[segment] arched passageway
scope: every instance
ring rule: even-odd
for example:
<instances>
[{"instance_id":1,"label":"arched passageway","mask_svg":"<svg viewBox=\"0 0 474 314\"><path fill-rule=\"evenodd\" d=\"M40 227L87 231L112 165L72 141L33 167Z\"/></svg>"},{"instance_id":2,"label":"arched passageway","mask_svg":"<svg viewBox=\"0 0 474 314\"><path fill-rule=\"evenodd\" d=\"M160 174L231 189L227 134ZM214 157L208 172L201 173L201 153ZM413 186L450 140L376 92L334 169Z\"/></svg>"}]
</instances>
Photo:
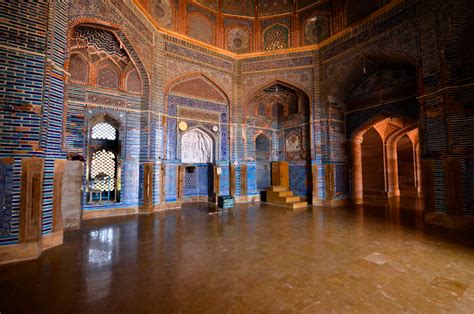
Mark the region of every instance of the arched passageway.
<instances>
[{"instance_id":1,"label":"arched passageway","mask_svg":"<svg viewBox=\"0 0 474 314\"><path fill-rule=\"evenodd\" d=\"M418 129L414 123L410 123L396 118L388 118L372 122L353 136L352 143L352 196L355 203L361 203L365 200L375 197L421 197L421 176L420 165L421 161L418 140Z\"/></svg>"},{"instance_id":2,"label":"arched passageway","mask_svg":"<svg viewBox=\"0 0 474 314\"><path fill-rule=\"evenodd\" d=\"M372 127L363 135L363 141L361 146L362 154L362 170L363 188L364 186L363 193L364 197L371 196L379 196L385 193L384 161L384 147L382 139L376 129Z\"/></svg>"},{"instance_id":3,"label":"arched passageway","mask_svg":"<svg viewBox=\"0 0 474 314\"><path fill-rule=\"evenodd\" d=\"M415 177L416 173L414 145L409 136L406 134L399 139L397 146L398 168L398 178L400 193L400 195L405 196L414 196L416 193L416 182Z\"/></svg>"}]
</instances>

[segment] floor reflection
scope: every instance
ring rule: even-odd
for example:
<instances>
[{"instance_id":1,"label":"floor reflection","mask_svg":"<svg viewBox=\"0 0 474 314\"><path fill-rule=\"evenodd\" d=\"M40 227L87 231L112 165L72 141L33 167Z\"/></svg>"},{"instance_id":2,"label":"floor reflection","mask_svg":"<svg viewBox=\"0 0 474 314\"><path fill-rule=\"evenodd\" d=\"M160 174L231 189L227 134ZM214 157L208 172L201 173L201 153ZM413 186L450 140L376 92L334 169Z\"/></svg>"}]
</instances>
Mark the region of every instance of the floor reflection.
<instances>
[{"instance_id":1,"label":"floor reflection","mask_svg":"<svg viewBox=\"0 0 474 314\"><path fill-rule=\"evenodd\" d=\"M108 228L103 229L90 231L89 233L88 246L90 247L88 251L88 262L93 265L102 266L111 263L112 259L112 255L115 245L118 245L119 239L119 235L118 229Z\"/></svg>"},{"instance_id":2,"label":"floor reflection","mask_svg":"<svg viewBox=\"0 0 474 314\"><path fill-rule=\"evenodd\" d=\"M424 224L422 199L371 199L361 206L342 208L317 208L295 212L286 208L267 205L240 205L234 209L213 214L206 204L186 204L183 209L148 215L119 217L86 221L80 231L66 233L64 245L50 250L37 260L0 267L0 312L84 312L283 312L371 312L378 311L401 312L435 312L444 311L467 312L474 307L474 252L473 237Z\"/></svg>"}]
</instances>

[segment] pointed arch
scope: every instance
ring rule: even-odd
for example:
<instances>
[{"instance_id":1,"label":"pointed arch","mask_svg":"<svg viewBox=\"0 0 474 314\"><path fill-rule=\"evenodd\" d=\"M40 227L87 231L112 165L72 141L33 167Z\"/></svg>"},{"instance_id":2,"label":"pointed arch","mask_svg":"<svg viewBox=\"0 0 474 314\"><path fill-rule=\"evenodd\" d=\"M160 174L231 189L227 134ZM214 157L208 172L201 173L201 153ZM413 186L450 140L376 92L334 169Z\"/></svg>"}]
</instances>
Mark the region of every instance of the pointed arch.
<instances>
[{"instance_id":1,"label":"pointed arch","mask_svg":"<svg viewBox=\"0 0 474 314\"><path fill-rule=\"evenodd\" d=\"M214 137L207 132L202 128L198 127L194 127L187 131L181 136L180 143L181 147L180 151L181 163L211 163L215 160L216 156L215 147L215 141Z\"/></svg>"},{"instance_id":2,"label":"pointed arch","mask_svg":"<svg viewBox=\"0 0 474 314\"><path fill-rule=\"evenodd\" d=\"M349 134L346 135L348 139L353 141L361 138L365 132L366 132L372 127L378 123L390 118L396 118L400 119L406 123L410 124L414 122L411 118L404 116L400 115L396 115L389 113L381 113L372 119L362 124Z\"/></svg>"},{"instance_id":3,"label":"pointed arch","mask_svg":"<svg viewBox=\"0 0 474 314\"><path fill-rule=\"evenodd\" d=\"M417 61L411 56L399 53L377 53L363 52L353 57L347 64L351 66L344 66L342 62L341 65L336 71L337 71L334 75L334 80L328 85L328 97L338 100L342 104L349 94L351 88L360 83L364 78L369 76L375 72L380 66L384 66L386 64L402 64L416 68Z\"/></svg>"},{"instance_id":4,"label":"pointed arch","mask_svg":"<svg viewBox=\"0 0 474 314\"><path fill-rule=\"evenodd\" d=\"M147 71L144 64L133 45L127 39L133 37L133 34L122 26L115 23L91 17L78 17L73 19L72 18L68 25L67 34L67 46L68 48L67 53L69 54L72 46L72 42L74 38L74 31L76 27L82 25L109 31L121 45L121 48L125 50L139 74L142 84L142 95L146 104L148 104L150 95L149 90L150 80L150 76ZM65 63L65 70L69 71L69 64L70 56L67 56Z\"/></svg>"},{"instance_id":5,"label":"pointed arch","mask_svg":"<svg viewBox=\"0 0 474 314\"><path fill-rule=\"evenodd\" d=\"M202 98L223 104L230 105L229 99L225 92L212 80L205 75L199 72L191 73L179 77L173 80L166 85L164 89L165 105L165 110L168 111L168 96L171 94L181 94L188 97ZM200 94L200 92L203 92L202 88L206 88L204 87L208 87L212 89L214 97L210 99L209 97L202 97L207 95ZM185 89L193 83L199 83L192 89ZM197 93L195 91L198 89Z\"/></svg>"},{"instance_id":6,"label":"pointed arch","mask_svg":"<svg viewBox=\"0 0 474 314\"><path fill-rule=\"evenodd\" d=\"M259 95L260 93L273 86L278 84L294 90L300 93L308 98L309 104L311 104L312 100L310 96L303 89L303 88L298 86L298 84L289 83L279 79L277 79L259 86L258 88L251 93L245 102L245 106L244 107L246 111L249 109L248 107L255 97Z\"/></svg>"},{"instance_id":7,"label":"pointed arch","mask_svg":"<svg viewBox=\"0 0 474 314\"><path fill-rule=\"evenodd\" d=\"M111 115L107 113L100 113L96 115L95 115L88 120L87 123L88 130L90 130L91 131L94 126L100 123L105 123L109 124L117 130L117 139L120 139L124 131L124 126L121 121Z\"/></svg>"}]
</instances>

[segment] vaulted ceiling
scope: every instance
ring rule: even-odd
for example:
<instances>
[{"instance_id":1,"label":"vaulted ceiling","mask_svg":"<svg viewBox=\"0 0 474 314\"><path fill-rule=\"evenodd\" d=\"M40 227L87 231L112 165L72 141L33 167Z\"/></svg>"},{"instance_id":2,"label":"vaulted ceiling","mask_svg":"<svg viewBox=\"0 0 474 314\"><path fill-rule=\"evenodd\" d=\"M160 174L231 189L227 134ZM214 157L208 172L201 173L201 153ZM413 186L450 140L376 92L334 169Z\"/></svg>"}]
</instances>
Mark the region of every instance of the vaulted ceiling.
<instances>
[{"instance_id":1,"label":"vaulted ceiling","mask_svg":"<svg viewBox=\"0 0 474 314\"><path fill-rule=\"evenodd\" d=\"M146 12L151 19L158 27L177 32L209 45L228 50L238 54L262 51L270 51L295 47L317 44L351 24L356 23L391 1L389 0L135 0L141 9Z\"/></svg>"}]
</instances>

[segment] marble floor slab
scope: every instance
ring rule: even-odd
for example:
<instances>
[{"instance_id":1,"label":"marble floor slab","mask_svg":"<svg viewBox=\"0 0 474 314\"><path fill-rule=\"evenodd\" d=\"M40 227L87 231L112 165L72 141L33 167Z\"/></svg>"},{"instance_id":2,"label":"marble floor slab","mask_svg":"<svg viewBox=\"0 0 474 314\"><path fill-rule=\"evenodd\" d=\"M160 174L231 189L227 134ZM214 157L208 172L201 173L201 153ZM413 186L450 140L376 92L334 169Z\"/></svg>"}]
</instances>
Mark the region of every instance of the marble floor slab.
<instances>
[{"instance_id":1,"label":"marble floor slab","mask_svg":"<svg viewBox=\"0 0 474 314\"><path fill-rule=\"evenodd\" d=\"M313 208L306 211L295 211L268 205L241 205L222 214L208 214L206 205L190 204L180 210L154 214L100 219L84 222L81 230L66 233L64 245L45 252L39 259L0 267L0 313L255 313L295 312L316 313L474 313L474 237L424 224L421 201L415 199L387 202L381 199L362 206L342 208Z\"/></svg>"}]
</instances>

